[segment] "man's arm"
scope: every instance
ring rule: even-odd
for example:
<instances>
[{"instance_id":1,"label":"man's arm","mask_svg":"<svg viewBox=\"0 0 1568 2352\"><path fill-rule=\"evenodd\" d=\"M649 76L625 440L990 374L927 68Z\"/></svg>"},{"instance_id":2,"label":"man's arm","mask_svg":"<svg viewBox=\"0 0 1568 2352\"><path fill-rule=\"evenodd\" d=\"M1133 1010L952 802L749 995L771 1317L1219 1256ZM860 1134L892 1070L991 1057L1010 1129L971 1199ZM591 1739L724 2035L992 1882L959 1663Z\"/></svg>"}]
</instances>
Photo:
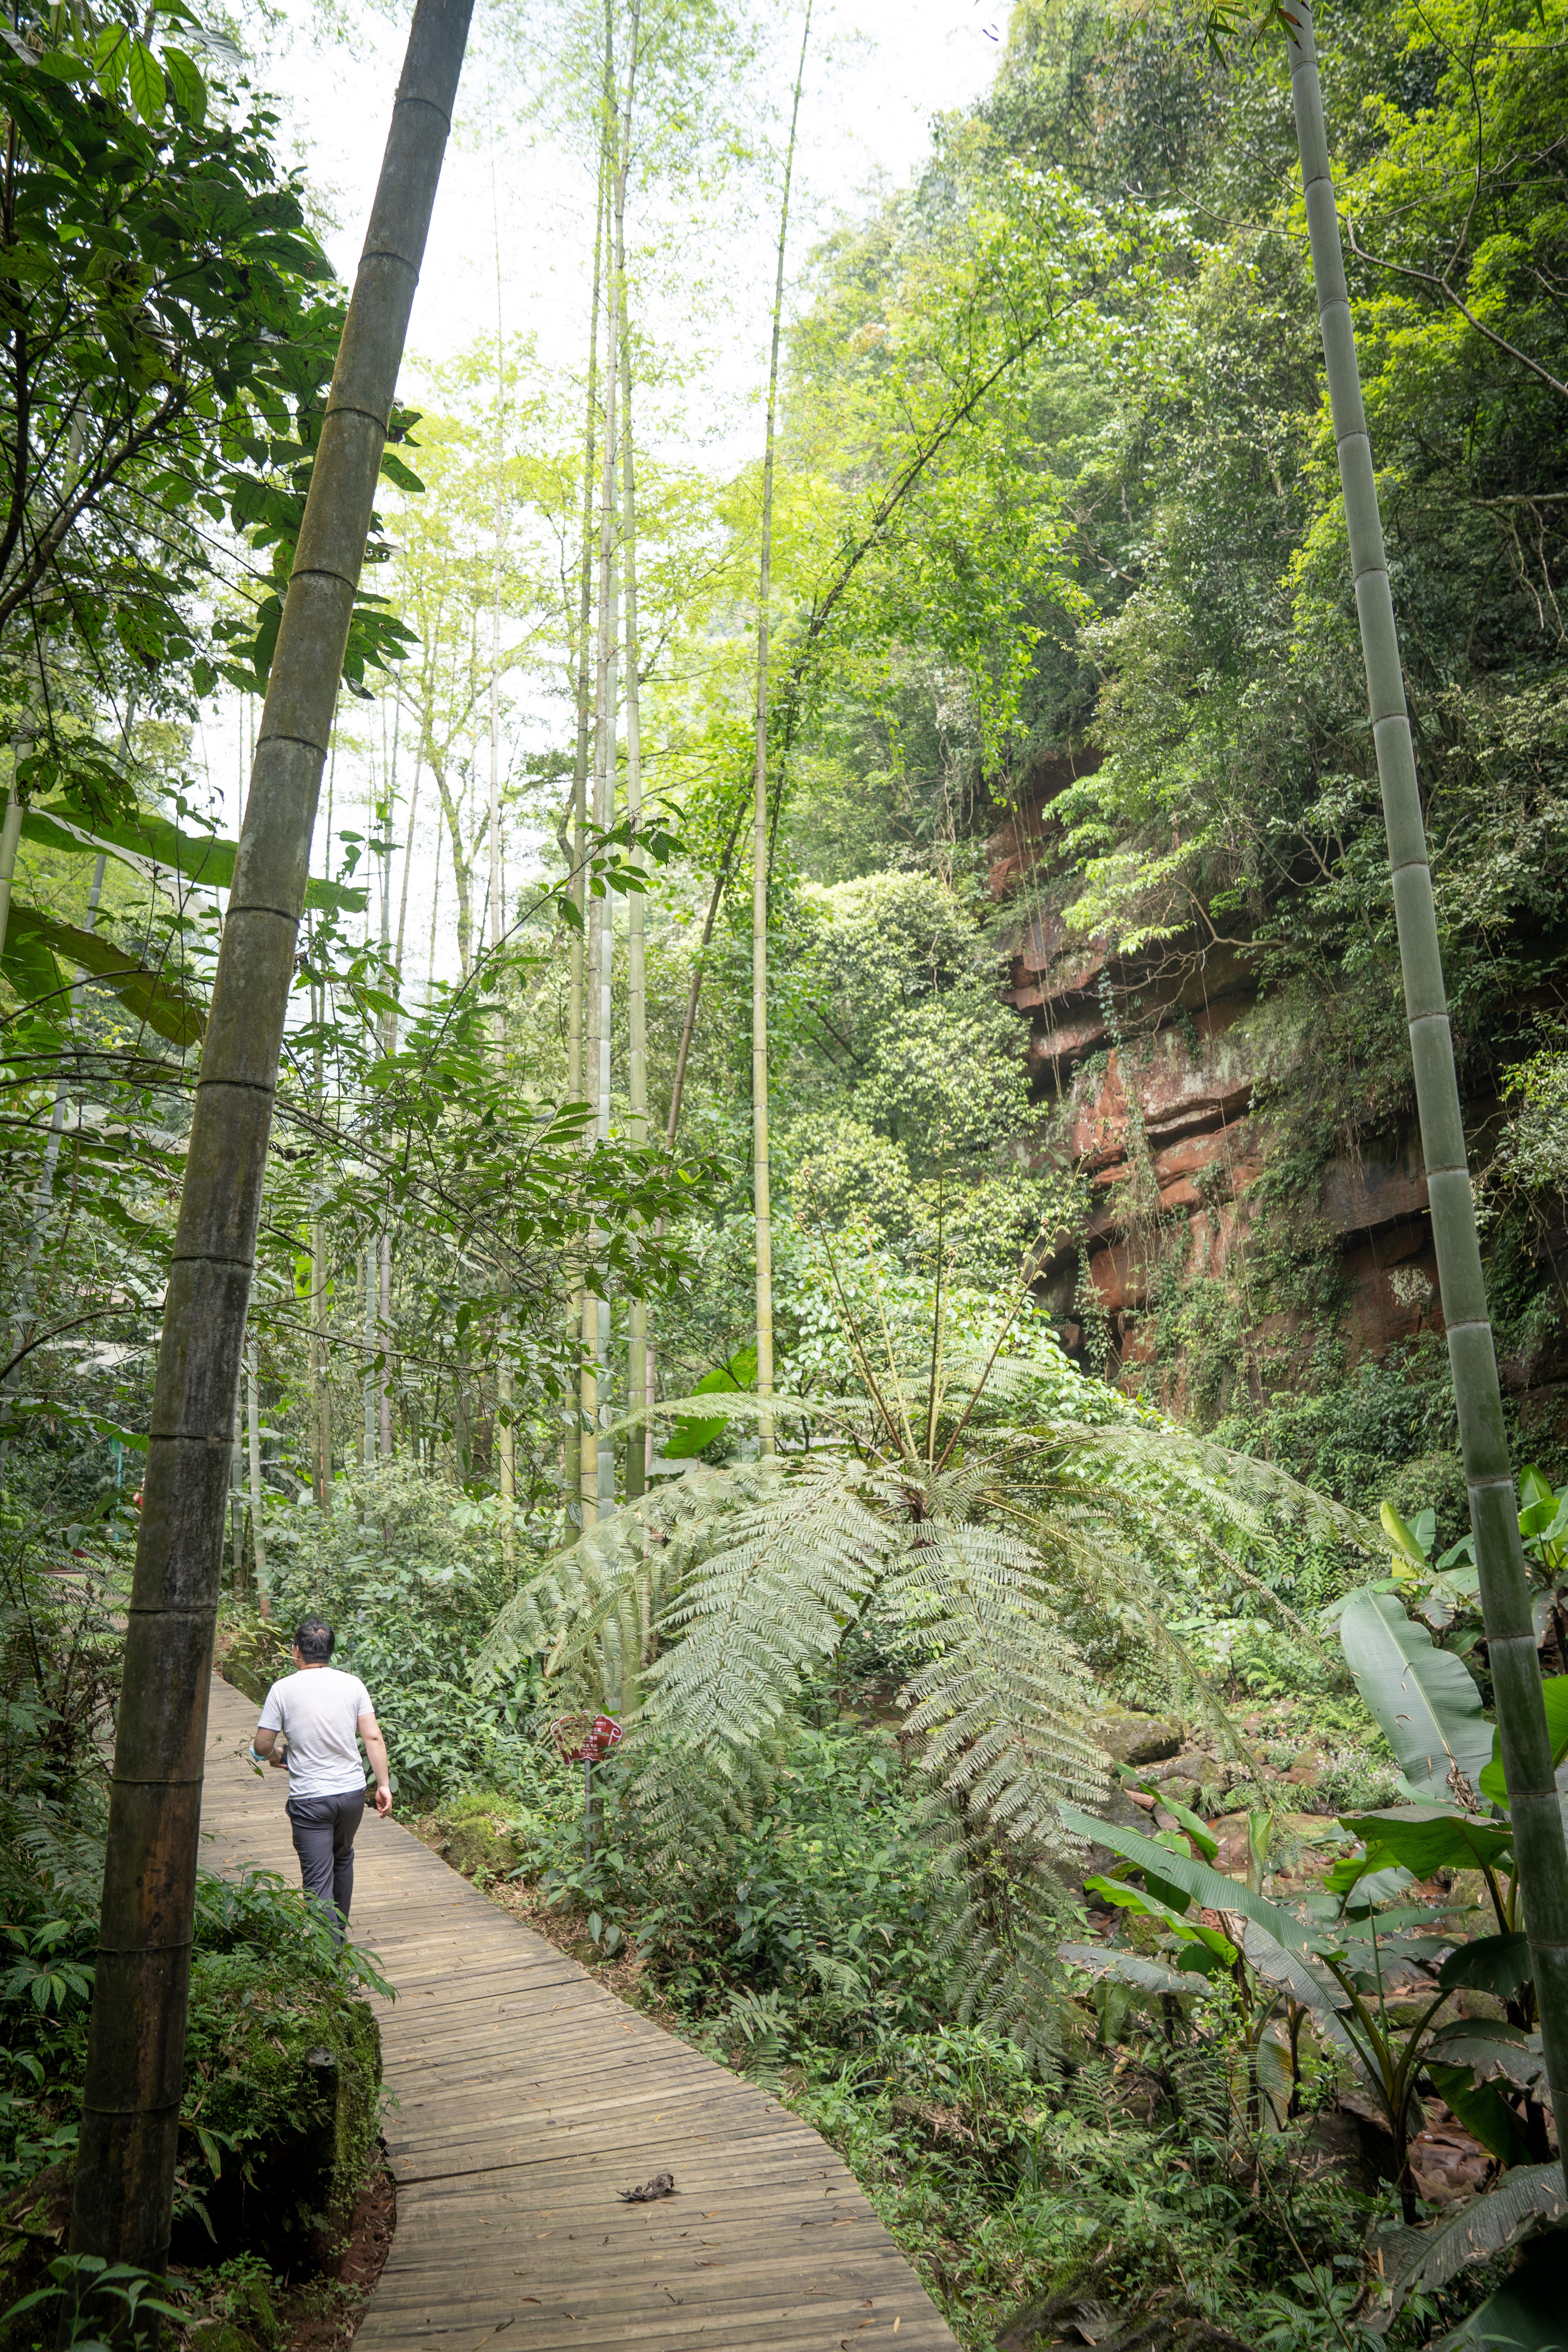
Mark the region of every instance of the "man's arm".
<instances>
[{"instance_id":1,"label":"man's arm","mask_svg":"<svg viewBox=\"0 0 1568 2352\"><path fill-rule=\"evenodd\" d=\"M259 1759L270 1761L272 1769L283 1769L286 1763L285 1754L273 1752L279 1735L276 1729L258 1726L252 1738L252 1752Z\"/></svg>"},{"instance_id":2,"label":"man's arm","mask_svg":"<svg viewBox=\"0 0 1568 2352\"><path fill-rule=\"evenodd\" d=\"M393 1803L386 1748L374 1712L367 1712L357 1717L357 1730L364 1746L375 1777L376 1787L375 1804L378 1814L384 1816L390 1812Z\"/></svg>"}]
</instances>

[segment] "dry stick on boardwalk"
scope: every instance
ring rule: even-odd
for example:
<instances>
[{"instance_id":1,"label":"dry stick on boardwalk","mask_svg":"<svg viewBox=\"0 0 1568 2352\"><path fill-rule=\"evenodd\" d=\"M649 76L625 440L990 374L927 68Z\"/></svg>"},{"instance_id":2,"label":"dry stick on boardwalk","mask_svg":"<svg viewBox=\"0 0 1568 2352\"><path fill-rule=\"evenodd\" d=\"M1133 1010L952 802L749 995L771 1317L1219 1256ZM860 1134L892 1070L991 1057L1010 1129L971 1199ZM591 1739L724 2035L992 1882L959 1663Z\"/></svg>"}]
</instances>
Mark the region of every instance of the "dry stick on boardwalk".
<instances>
[{"instance_id":1,"label":"dry stick on boardwalk","mask_svg":"<svg viewBox=\"0 0 1568 2352\"><path fill-rule=\"evenodd\" d=\"M163 1318L113 1768L102 1909L70 2241L72 2250L161 2270L168 2247L184 2059L205 1720L226 1511L233 1424L273 1102L320 787L389 416L466 43L471 0L418 0L373 213L332 381L268 685L227 910L198 1086Z\"/></svg>"},{"instance_id":2,"label":"dry stick on boardwalk","mask_svg":"<svg viewBox=\"0 0 1568 2352\"><path fill-rule=\"evenodd\" d=\"M559 2346L643 2352L838 2351L954 2352L953 2339L847 2168L813 2132L768 2096L628 2009L583 1969L473 1889L395 1823L368 1823L360 1840L354 1933L376 1950L399 1998L381 2011L399 2218L391 2253L356 2340L356 2352L554 2352ZM220 1868L291 1864L279 1795L244 1766L255 1710L226 1684L214 1683L203 1816L208 1855ZM670 2172L674 2195L626 2204L620 2193Z\"/></svg>"}]
</instances>

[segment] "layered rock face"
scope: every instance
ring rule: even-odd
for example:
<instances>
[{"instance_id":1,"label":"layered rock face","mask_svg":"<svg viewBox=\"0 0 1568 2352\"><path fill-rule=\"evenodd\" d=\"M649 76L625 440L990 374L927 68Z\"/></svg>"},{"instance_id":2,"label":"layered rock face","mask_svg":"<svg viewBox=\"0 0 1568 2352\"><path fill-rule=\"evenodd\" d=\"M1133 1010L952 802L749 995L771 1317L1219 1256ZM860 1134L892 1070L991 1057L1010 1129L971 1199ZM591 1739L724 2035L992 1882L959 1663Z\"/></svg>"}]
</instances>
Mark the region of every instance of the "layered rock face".
<instances>
[{"instance_id":1,"label":"layered rock face","mask_svg":"<svg viewBox=\"0 0 1568 2352\"><path fill-rule=\"evenodd\" d=\"M1112 1360L1128 1369L1152 1355L1152 1290L1213 1280L1232 1291L1256 1355L1279 1387L1317 1335L1315 1318L1249 1300L1248 1249L1264 1205L1257 1192L1279 1140L1279 1121L1258 1105L1289 1088L1289 1055L1310 1051L1310 1040L1283 1041L1265 1011L1247 949L1183 940L1131 966L1068 929L1038 880L1051 856L1051 803L1068 781L1065 762L1047 761L1032 796L990 843L992 895L1030 904L1013 935L1009 998L1029 1025L1028 1055L1042 1108L1058 1107L1057 1142L1091 1180L1091 1213L1046 1269L1046 1287L1069 1352L1082 1351L1086 1307L1107 1318ZM1419 1135L1413 1129L1372 1138L1318 1170L1314 1195L1288 1210L1302 1243L1332 1268L1345 1366L1443 1327ZM1180 1368L1167 1402L1182 1405Z\"/></svg>"}]
</instances>

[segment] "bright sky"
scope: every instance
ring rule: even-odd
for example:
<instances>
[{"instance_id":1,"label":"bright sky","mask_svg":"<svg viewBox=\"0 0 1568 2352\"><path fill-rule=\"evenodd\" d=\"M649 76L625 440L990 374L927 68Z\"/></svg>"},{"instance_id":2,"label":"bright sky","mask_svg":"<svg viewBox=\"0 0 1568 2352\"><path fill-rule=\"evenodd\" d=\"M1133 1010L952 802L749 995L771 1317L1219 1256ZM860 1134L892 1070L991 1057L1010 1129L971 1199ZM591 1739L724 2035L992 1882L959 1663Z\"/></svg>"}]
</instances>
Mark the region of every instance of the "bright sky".
<instances>
[{"instance_id":1,"label":"bright sky","mask_svg":"<svg viewBox=\"0 0 1568 2352\"><path fill-rule=\"evenodd\" d=\"M496 332L498 236L501 305L508 331L528 331L574 367L584 344L592 190L574 159L504 119L504 106L482 72L470 73L460 93L457 135L448 150L412 322L403 388L416 395L417 361L444 359ZM928 152L932 117L971 104L990 80L1006 28L1005 0L816 0L802 115L791 240L792 274L835 218L861 212L877 184L905 182ZM283 134L337 225L325 240L342 278L352 282L374 192L405 37L406 0L385 15L353 7L360 25L353 47L315 47L298 34L265 76L283 103ZM760 441L773 224L729 213L705 221L690 299L671 311L664 329L699 367L679 436L686 449L702 442L707 463L726 469L744 462ZM233 702L209 711L203 745L212 784L224 792L224 829L235 824L242 754ZM415 832L407 936L421 944L430 939L436 841L427 783ZM364 773L340 758L334 828L363 829ZM783 22L777 105L786 110L799 26L793 6ZM455 971L449 867L439 918L438 971ZM323 871L325 841L320 828L313 870Z\"/></svg>"}]
</instances>

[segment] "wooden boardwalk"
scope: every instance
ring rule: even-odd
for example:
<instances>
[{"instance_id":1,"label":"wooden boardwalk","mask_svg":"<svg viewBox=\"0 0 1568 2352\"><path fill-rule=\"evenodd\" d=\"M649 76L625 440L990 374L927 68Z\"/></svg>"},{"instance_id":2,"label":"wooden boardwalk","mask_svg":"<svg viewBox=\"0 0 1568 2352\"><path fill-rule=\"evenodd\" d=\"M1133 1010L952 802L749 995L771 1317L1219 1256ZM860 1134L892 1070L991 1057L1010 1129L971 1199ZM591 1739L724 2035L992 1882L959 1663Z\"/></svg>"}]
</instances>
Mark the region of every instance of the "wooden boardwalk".
<instances>
[{"instance_id":1,"label":"wooden boardwalk","mask_svg":"<svg viewBox=\"0 0 1568 2352\"><path fill-rule=\"evenodd\" d=\"M399 2218L392 2252L356 2340L356 2352L556 2352L557 2347L647 2352L955 2352L955 2341L843 2163L809 2128L754 2086L710 2061L616 1999L585 1970L491 1904L406 1831L368 1814L357 1843L353 1932L378 1955L398 1999L380 2008ZM223 1870L251 1864L297 1877L279 1774L258 1779L244 1759L258 1711L242 1695L214 1677L203 1811L205 1858ZM624 2205L616 2192L669 2170L678 2194L649 2205Z\"/></svg>"}]
</instances>

